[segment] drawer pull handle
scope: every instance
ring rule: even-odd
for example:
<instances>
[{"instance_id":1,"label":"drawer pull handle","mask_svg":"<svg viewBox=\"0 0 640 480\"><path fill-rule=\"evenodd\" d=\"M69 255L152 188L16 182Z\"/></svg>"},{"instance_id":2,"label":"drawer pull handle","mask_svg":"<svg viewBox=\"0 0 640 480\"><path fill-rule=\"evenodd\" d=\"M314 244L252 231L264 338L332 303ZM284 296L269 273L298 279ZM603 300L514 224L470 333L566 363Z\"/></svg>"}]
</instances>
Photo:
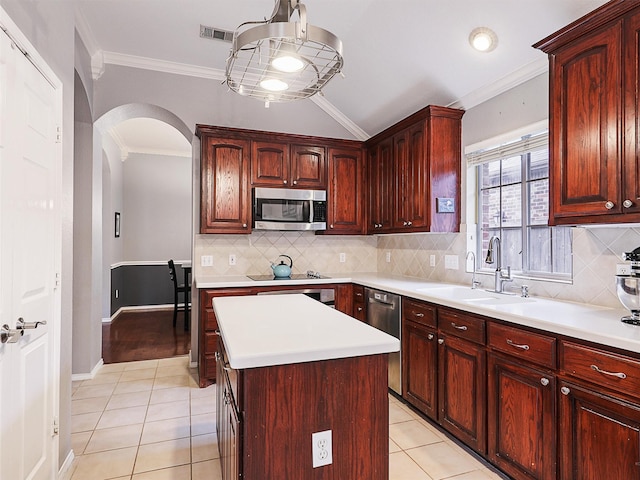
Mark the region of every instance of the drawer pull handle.
<instances>
[{"instance_id":1,"label":"drawer pull handle","mask_svg":"<svg viewBox=\"0 0 640 480\"><path fill-rule=\"evenodd\" d=\"M460 326L453 322L451 322L451 326L456 329L463 331L465 331L469 328L467 326L463 325Z\"/></svg>"},{"instance_id":2,"label":"drawer pull handle","mask_svg":"<svg viewBox=\"0 0 640 480\"><path fill-rule=\"evenodd\" d=\"M512 341L513 340L507 339L506 342L509 345L515 348L517 348L525 351L530 349L529 345L523 344L517 344Z\"/></svg>"},{"instance_id":3,"label":"drawer pull handle","mask_svg":"<svg viewBox=\"0 0 640 480\"><path fill-rule=\"evenodd\" d=\"M561 390L560 390L562 394L566 396L567 395L570 393L570 389L567 387L562 387Z\"/></svg>"},{"instance_id":4,"label":"drawer pull handle","mask_svg":"<svg viewBox=\"0 0 640 480\"><path fill-rule=\"evenodd\" d=\"M620 372L614 373L616 372L610 372L603 370L601 370L598 366L594 365L591 365L591 369L601 374L616 377L622 379L628 378L626 377L628 376L624 373Z\"/></svg>"},{"instance_id":5,"label":"drawer pull handle","mask_svg":"<svg viewBox=\"0 0 640 480\"><path fill-rule=\"evenodd\" d=\"M433 334L428 334L427 338L429 339L427 340L433 340L434 336Z\"/></svg>"},{"instance_id":6,"label":"drawer pull handle","mask_svg":"<svg viewBox=\"0 0 640 480\"><path fill-rule=\"evenodd\" d=\"M423 313L414 313L414 316L419 317L417 318L421 318L425 316L424 315Z\"/></svg>"}]
</instances>

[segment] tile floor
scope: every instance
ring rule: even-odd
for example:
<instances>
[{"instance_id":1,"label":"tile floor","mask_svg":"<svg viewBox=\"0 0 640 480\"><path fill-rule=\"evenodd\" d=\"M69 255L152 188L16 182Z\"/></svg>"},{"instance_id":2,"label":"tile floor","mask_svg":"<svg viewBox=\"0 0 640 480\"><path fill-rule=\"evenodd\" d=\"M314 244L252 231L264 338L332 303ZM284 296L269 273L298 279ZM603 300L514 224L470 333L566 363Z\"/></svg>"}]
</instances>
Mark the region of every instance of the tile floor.
<instances>
[{"instance_id":1,"label":"tile floor","mask_svg":"<svg viewBox=\"0 0 640 480\"><path fill-rule=\"evenodd\" d=\"M94 379L73 383L72 410L72 447L76 457L66 478L72 480L216 480L221 479L215 430L215 385L205 389L198 389L194 372L188 369L188 360L186 356L166 359L104 365ZM397 399L390 395L390 480L485 480L502 478L490 470Z\"/></svg>"}]
</instances>

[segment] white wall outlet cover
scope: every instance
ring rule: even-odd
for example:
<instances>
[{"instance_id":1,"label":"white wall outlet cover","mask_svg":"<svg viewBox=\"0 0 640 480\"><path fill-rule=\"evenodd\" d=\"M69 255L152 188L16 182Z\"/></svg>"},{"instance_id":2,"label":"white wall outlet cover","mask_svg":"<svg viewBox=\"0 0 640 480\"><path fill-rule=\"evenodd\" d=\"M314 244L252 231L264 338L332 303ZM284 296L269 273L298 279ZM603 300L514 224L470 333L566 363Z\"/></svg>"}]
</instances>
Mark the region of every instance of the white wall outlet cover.
<instances>
[{"instance_id":1,"label":"white wall outlet cover","mask_svg":"<svg viewBox=\"0 0 640 480\"><path fill-rule=\"evenodd\" d=\"M391 252L386 252L385 257L386 263L390 263L391 261Z\"/></svg>"},{"instance_id":2,"label":"white wall outlet cover","mask_svg":"<svg viewBox=\"0 0 640 480\"><path fill-rule=\"evenodd\" d=\"M333 459L332 456L332 430L327 430L325 431L312 433L312 444L313 464L313 468L319 467L332 464Z\"/></svg>"},{"instance_id":3,"label":"white wall outlet cover","mask_svg":"<svg viewBox=\"0 0 640 480\"><path fill-rule=\"evenodd\" d=\"M435 267L436 265L436 256L432 254L431 256L430 254L430 265L431 267Z\"/></svg>"},{"instance_id":4,"label":"white wall outlet cover","mask_svg":"<svg viewBox=\"0 0 640 480\"><path fill-rule=\"evenodd\" d=\"M631 268L630 264L617 264L616 267L616 275L620 276L624 276L632 274L631 273Z\"/></svg>"},{"instance_id":5,"label":"white wall outlet cover","mask_svg":"<svg viewBox=\"0 0 640 480\"><path fill-rule=\"evenodd\" d=\"M235 254L231 254L230 253L228 262L230 266L236 265L236 256Z\"/></svg>"},{"instance_id":6,"label":"white wall outlet cover","mask_svg":"<svg viewBox=\"0 0 640 480\"><path fill-rule=\"evenodd\" d=\"M345 263L346 261L346 254L344 253L340 253L339 255L339 259L340 263Z\"/></svg>"},{"instance_id":7,"label":"white wall outlet cover","mask_svg":"<svg viewBox=\"0 0 640 480\"><path fill-rule=\"evenodd\" d=\"M204 255L202 256L201 257L201 265L202 267L213 266L213 256L211 255Z\"/></svg>"}]
</instances>

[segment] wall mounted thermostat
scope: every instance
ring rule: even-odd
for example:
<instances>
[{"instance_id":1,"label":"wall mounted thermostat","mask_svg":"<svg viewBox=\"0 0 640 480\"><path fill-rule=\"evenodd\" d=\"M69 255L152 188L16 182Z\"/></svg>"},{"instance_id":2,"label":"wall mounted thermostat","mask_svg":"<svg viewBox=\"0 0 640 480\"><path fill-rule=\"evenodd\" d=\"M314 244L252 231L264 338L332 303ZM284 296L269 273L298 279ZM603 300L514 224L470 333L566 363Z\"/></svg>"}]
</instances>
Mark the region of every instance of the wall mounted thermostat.
<instances>
[{"instance_id":1,"label":"wall mounted thermostat","mask_svg":"<svg viewBox=\"0 0 640 480\"><path fill-rule=\"evenodd\" d=\"M437 198L437 205L436 207L437 213L455 213L455 206L453 198L444 197L442 198Z\"/></svg>"}]
</instances>

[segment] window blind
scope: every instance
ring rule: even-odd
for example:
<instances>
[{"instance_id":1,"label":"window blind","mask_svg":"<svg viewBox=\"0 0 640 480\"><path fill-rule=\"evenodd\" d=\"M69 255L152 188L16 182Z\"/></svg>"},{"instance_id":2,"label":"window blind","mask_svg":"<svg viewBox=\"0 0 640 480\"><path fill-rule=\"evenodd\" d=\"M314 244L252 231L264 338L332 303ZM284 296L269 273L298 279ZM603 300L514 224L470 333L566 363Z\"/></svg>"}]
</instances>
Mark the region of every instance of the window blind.
<instances>
[{"instance_id":1,"label":"window blind","mask_svg":"<svg viewBox=\"0 0 640 480\"><path fill-rule=\"evenodd\" d=\"M532 135L528 135L512 142L505 143L498 146L476 151L466 154L467 166L474 166L498 160L522 155L531 152L544 149L548 149L548 131Z\"/></svg>"}]
</instances>

